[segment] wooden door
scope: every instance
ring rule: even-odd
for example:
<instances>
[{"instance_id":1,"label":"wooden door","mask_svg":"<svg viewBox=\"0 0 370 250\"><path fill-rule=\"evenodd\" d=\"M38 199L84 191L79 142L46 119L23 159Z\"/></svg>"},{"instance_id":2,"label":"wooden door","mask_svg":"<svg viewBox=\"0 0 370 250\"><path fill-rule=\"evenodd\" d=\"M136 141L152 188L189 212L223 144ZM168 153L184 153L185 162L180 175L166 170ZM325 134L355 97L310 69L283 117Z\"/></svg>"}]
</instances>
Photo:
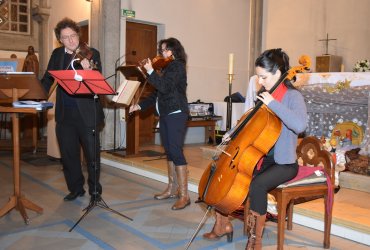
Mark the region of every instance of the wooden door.
<instances>
[{"instance_id":1,"label":"wooden door","mask_svg":"<svg viewBox=\"0 0 370 250\"><path fill-rule=\"evenodd\" d=\"M145 58L154 58L157 54L157 26L132 22L126 22L126 65L136 65ZM155 110L154 107L145 111L135 112L135 114L126 117L127 124L126 135L126 154L137 154L140 146L146 144L154 144L154 136L153 129L155 120L154 114ZM144 99L152 93L154 89L151 85L142 83L134 98L135 102L139 98L139 94L142 93L140 100Z\"/></svg>"},{"instance_id":2,"label":"wooden door","mask_svg":"<svg viewBox=\"0 0 370 250\"><path fill-rule=\"evenodd\" d=\"M80 41L89 44L89 25L87 24L85 25L81 25L80 28L81 34Z\"/></svg>"}]
</instances>

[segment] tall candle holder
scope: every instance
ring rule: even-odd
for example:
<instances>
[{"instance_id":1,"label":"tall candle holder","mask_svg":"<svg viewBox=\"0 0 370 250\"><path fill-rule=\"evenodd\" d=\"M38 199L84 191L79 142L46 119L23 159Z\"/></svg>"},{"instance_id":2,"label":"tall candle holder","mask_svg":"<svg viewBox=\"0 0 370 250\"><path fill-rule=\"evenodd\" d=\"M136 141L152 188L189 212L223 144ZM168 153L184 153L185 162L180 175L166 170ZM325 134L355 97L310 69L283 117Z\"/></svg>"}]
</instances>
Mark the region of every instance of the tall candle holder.
<instances>
[{"instance_id":1,"label":"tall candle holder","mask_svg":"<svg viewBox=\"0 0 370 250\"><path fill-rule=\"evenodd\" d=\"M227 106L227 116L226 131L229 131L231 129L232 121L232 102L231 98L232 88L232 81L234 80L234 76L235 74L230 73L228 74L229 92Z\"/></svg>"}]
</instances>

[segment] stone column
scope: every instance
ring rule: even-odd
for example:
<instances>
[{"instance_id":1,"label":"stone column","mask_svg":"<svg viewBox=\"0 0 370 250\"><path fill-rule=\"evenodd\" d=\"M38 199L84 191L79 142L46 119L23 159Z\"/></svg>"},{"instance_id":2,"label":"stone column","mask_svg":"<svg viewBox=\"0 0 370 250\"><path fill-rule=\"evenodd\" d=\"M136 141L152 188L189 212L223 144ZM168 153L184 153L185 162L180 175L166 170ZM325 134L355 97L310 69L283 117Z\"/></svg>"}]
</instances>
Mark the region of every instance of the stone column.
<instances>
[{"instance_id":1,"label":"stone column","mask_svg":"<svg viewBox=\"0 0 370 250\"><path fill-rule=\"evenodd\" d=\"M48 0L40 0L39 5L32 8L32 19L36 21L39 25L38 30L38 38L39 60L39 76L42 77L47 67L48 62L50 55L47 53L40 53L42 52L49 51L47 47L49 38L50 32L48 25L48 22L50 14L50 8L47 4Z\"/></svg>"},{"instance_id":2,"label":"stone column","mask_svg":"<svg viewBox=\"0 0 370 250\"><path fill-rule=\"evenodd\" d=\"M255 68L254 64L257 57L261 54L262 40L262 33L263 25L262 27L263 15L263 1L259 0L250 0L250 16L249 45L250 43L249 52L249 59L248 66L249 64L248 71L249 77L255 74Z\"/></svg>"},{"instance_id":3,"label":"stone column","mask_svg":"<svg viewBox=\"0 0 370 250\"><path fill-rule=\"evenodd\" d=\"M114 0L93 0L91 4L90 33L90 42L91 46L99 50L100 52L103 71L103 75L106 77L113 76L106 81L114 88L114 87L119 85L118 79L115 85L115 71L116 63L122 54L119 48L122 48L120 40L121 29L120 8L120 1ZM119 132L118 123L118 111L115 112L111 101L112 96L101 97L105 108L104 109L106 115L105 126L101 134L102 141L101 145L103 149L113 149L114 141L114 129L116 132L116 148L119 142L118 130ZM114 115L116 115L116 128L114 125Z\"/></svg>"}]
</instances>

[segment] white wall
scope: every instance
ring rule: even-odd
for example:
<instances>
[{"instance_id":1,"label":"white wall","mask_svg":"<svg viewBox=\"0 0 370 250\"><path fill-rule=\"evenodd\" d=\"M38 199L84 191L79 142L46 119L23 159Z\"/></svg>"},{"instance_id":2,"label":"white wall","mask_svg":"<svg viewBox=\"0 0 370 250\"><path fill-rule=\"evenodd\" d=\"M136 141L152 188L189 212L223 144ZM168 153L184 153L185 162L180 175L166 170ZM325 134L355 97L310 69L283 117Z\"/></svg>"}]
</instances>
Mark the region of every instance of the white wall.
<instances>
[{"instance_id":1,"label":"white wall","mask_svg":"<svg viewBox=\"0 0 370 250\"><path fill-rule=\"evenodd\" d=\"M65 17L70 18L78 23L83 21L90 20L90 9L91 3L83 0L75 1L77 0L62 0L64 1L56 0L50 0L50 7L49 28L48 51L44 51L50 55L51 55L52 50L59 45L55 37L54 29L58 22Z\"/></svg>"},{"instance_id":2,"label":"white wall","mask_svg":"<svg viewBox=\"0 0 370 250\"><path fill-rule=\"evenodd\" d=\"M329 54L343 56L344 71L351 71L355 63L361 59L370 59L370 48L369 44L370 34L370 17L369 13L370 7L370 0L364 0L264 0L263 49L280 47L287 51L291 60L291 65L298 65L298 59L300 55L305 54L309 55L312 59L312 69L315 70L315 57L325 53L325 43L317 40L326 39L326 34L329 33L329 38L333 38L338 40L329 42Z\"/></svg>"},{"instance_id":3,"label":"white wall","mask_svg":"<svg viewBox=\"0 0 370 250\"><path fill-rule=\"evenodd\" d=\"M199 99L203 101L223 101L224 97L228 95L228 84L227 80L228 66L228 53L234 53L234 67L235 77L232 92L240 91L244 96L249 77L247 74L249 15L249 0L207 0L189 0L185 1L181 0L158 0L154 1L136 0L121 0L122 9L133 9L136 13L136 20L155 23L164 25L164 37L175 37L179 39L184 46L188 56L188 98L190 102Z\"/></svg>"}]
</instances>

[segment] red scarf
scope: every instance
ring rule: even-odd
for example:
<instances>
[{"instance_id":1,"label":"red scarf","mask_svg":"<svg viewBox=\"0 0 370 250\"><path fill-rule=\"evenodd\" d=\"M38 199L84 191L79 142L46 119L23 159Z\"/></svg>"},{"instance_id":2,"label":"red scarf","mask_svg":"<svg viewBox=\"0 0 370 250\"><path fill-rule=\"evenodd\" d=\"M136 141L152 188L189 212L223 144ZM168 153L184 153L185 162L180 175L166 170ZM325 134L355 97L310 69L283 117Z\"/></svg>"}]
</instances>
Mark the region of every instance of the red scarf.
<instances>
[{"instance_id":1,"label":"red scarf","mask_svg":"<svg viewBox=\"0 0 370 250\"><path fill-rule=\"evenodd\" d=\"M285 85L286 84L281 83L275 90L271 95L278 101L281 102L285 94L288 89Z\"/></svg>"}]
</instances>

